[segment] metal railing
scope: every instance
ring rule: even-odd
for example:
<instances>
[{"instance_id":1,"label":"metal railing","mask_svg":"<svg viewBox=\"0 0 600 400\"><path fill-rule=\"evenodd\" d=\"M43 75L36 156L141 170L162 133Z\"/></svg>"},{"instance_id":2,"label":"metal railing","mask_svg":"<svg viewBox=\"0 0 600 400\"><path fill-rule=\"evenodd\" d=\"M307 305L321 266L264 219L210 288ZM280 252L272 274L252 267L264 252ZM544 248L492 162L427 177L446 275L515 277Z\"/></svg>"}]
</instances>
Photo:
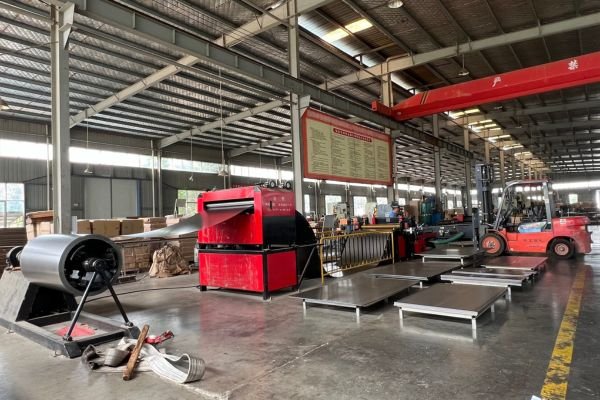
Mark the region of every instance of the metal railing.
<instances>
[{"instance_id":1,"label":"metal railing","mask_svg":"<svg viewBox=\"0 0 600 400\"><path fill-rule=\"evenodd\" d=\"M358 232L320 238L319 247L321 263L321 274L323 284L325 276L335 276L349 270L394 259L393 232Z\"/></svg>"}]
</instances>

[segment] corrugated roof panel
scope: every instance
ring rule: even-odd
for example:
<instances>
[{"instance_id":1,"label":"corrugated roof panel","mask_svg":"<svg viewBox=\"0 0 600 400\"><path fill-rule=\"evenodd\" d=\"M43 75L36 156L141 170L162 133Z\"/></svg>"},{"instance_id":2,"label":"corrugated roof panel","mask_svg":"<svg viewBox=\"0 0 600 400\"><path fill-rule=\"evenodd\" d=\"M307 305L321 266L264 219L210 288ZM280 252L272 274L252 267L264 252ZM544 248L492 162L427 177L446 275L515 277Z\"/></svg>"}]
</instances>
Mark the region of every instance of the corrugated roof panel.
<instances>
[{"instance_id":1,"label":"corrugated roof panel","mask_svg":"<svg viewBox=\"0 0 600 400\"><path fill-rule=\"evenodd\" d=\"M421 1L416 1L406 2L403 8L412 15L419 24L425 29L439 42L445 46L454 45L459 41L464 41L464 40L445 15L439 5L438 0L425 0Z\"/></svg>"},{"instance_id":2,"label":"corrugated roof panel","mask_svg":"<svg viewBox=\"0 0 600 400\"><path fill-rule=\"evenodd\" d=\"M498 33L498 28L484 1L447 1L440 0L445 6L450 16L446 17L451 21L450 17L465 31L469 38L473 39L478 39L494 35ZM459 33L459 39L461 42L468 38Z\"/></svg>"},{"instance_id":3,"label":"corrugated roof panel","mask_svg":"<svg viewBox=\"0 0 600 400\"><path fill-rule=\"evenodd\" d=\"M509 1L501 0L488 0L491 8L505 31L508 32L522 29L536 25L537 21L533 12L529 4L530 0L513 0Z\"/></svg>"},{"instance_id":4,"label":"corrugated roof panel","mask_svg":"<svg viewBox=\"0 0 600 400\"><path fill-rule=\"evenodd\" d=\"M575 15L575 2L570 0L532 0L540 20L545 23L558 19L562 19L566 17Z\"/></svg>"}]
</instances>

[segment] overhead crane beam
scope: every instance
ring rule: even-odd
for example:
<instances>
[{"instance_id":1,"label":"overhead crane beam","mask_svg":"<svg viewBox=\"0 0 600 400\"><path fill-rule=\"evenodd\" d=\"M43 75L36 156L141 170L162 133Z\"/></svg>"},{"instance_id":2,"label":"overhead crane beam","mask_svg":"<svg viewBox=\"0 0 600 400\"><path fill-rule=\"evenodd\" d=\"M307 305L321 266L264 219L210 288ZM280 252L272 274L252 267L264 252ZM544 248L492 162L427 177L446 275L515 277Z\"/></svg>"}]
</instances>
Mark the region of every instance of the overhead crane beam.
<instances>
[{"instance_id":1,"label":"overhead crane beam","mask_svg":"<svg viewBox=\"0 0 600 400\"><path fill-rule=\"evenodd\" d=\"M464 109L482 104L495 102L567 88L579 86L600 81L600 52L595 52L558 61L495 75L419 93L392 107L388 107L377 101L372 102L372 110L400 121L402 121L448 111Z\"/></svg>"}]
</instances>

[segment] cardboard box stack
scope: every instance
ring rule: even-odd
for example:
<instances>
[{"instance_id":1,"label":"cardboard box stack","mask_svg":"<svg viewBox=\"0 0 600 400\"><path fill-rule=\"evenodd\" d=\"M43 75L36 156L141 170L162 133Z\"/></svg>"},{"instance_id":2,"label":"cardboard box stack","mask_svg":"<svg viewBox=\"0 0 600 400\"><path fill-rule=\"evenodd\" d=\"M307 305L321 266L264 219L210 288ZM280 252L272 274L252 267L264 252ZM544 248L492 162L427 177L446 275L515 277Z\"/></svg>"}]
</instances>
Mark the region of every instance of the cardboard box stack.
<instances>
[{"instance_id":1,"label":"cardboard box stack","mask_svg":"<svg viewBox=\"0 0 600 400\"><path fill-rule=\"evenodd\" d=\"M39 236L53 233L53 213L52 209L47 211L41 211L28 213L26 216L26 229L27 241Z\"/></svg>"},{"instance_id":2,"label":"cardboard box stack","mask_svg":"<svg viewBox=\"0 0 600 400\"><path fill-rule=\"evenodd\" d=\"M120 235L121 224L119 220L100 219L96 220L91 220L92 234L102 235L108 237L115 237Z\"/></svg>"},{"instance_id":3,"label":"cardboard box stack","mask_svg":"<svg viewBox=\"0 0 600 400\"><path fill-rule=\"evenodd\" d=\"M194 262L194 248L197 242L197 231L189 234L184 235L180 235L177 240L170 241L170 243L180 248L183 258L188 262ZM183 218L177 216L171 215L166 216L166 225L170 226L180 222Z\"/></svg>"},{"instance_id":4,"label":"cardboard box stack","mask_svg":"<svg viewBox=\"0 0 600 400\"><path fill-rule=\"evenodd\" d=\"M150 217L146 218L143 218L144 232L148 232L154 230L164 228L167 226L165 217Z\"/></svg>"},{"instance_id":5,"label":"cardboard box stack","mask_svg":"<svg viewBox=\"0 0 600 400\"><path fill-rule=\"evenodd\" d=\"M180 236L177 240L171 241L170 243L180 248L183 257L186 261L190 263L194 261L194 249L197 242L197 233L185 235Z\"/></svg>"},{"instance_id":6,"label":"cardboard box stack","mask_svg":"<svg viewBox=\"0 0 600 400\"><path fill-rule=\"evenodd\" d=\"M86 220L84 219L82 220L77 220L77 229L76 233L79 234L90 234L92 233L92 229L91 225L90 220Z\"/></svg>"},{"instance_id":7,"label":"cardboard box stack","mask_svg":"<svg viewBox=\"0 0 600 400\"><path fill-rule=\"evenodd\" d=\"M151 264L151 254L148 243L141 241L140 242L136 242L121 244L123 262L122 273L125 274L134 272L135 273L145 271L149 269Z\"/></svg>"},{"instance_id":8,"label":"cardboard box stack","mask_svg":"<svg viewBox=\"0 0 600 400\"><path fill-rule=\"evenodd\" d=\"M126 235L144 232L144 221L141 219L120 219L120 235Z\"/></svg>"}]
</instances>

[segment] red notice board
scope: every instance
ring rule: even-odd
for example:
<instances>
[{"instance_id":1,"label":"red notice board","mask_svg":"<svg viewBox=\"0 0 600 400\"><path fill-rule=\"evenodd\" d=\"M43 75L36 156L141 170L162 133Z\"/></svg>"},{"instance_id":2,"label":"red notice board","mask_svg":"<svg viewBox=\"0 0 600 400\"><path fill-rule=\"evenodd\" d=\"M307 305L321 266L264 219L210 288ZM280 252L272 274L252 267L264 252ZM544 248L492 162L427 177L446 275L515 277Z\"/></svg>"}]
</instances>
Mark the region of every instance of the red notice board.
<instances>
[{"instance_id":1,"label":"red notice board","mask_svg":"<svg viewBox=\"0 0 600 400\"><path fill-rule=\"evenodd\" d=\"M356 183L392 185L392 142L390 136L372 129L357 125L310 108L304 114L302 118L303 168L304 177L316 179L337 180Z\"/></svg>"}]
</instances>

